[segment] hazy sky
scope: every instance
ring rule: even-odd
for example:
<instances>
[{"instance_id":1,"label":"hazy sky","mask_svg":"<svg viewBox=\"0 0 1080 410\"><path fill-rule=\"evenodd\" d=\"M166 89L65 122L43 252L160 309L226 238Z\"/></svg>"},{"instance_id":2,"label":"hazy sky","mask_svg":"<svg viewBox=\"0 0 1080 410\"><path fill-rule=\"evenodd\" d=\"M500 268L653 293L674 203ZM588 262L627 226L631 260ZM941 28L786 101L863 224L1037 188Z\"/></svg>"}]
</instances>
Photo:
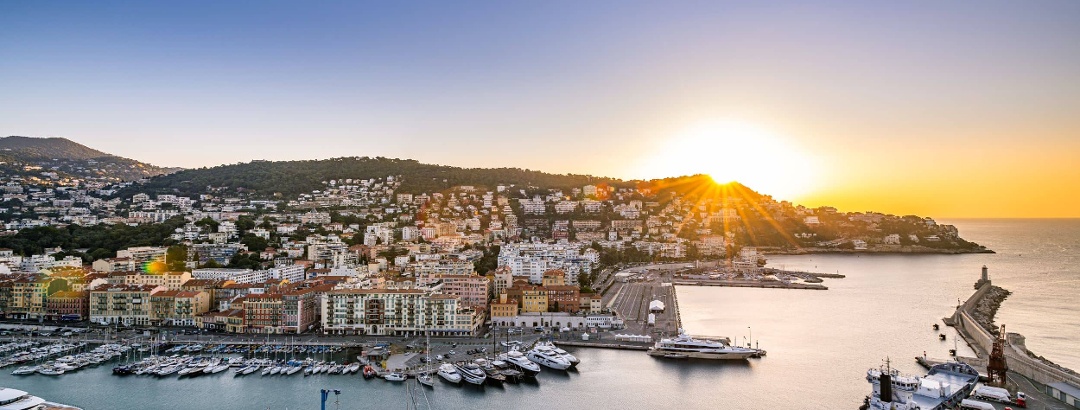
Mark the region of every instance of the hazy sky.
<instances>
[{"instance_id":1,"label":"hazy sky","mask_svg":"<svg viewBox=\"0 0 1080 410\"><path fill-rule=\"evenodd\" d=\"M630 178L704 172L811 205L947 217L1080 216L1080 1L948 1L772 3L584 1L476 2L96 2L0 1L0 135L62 136L104 151L160 165L195 167L262 159L306 159L342 156L390 156L458 166L509 166Z\"/></svg>"}]
</instances>

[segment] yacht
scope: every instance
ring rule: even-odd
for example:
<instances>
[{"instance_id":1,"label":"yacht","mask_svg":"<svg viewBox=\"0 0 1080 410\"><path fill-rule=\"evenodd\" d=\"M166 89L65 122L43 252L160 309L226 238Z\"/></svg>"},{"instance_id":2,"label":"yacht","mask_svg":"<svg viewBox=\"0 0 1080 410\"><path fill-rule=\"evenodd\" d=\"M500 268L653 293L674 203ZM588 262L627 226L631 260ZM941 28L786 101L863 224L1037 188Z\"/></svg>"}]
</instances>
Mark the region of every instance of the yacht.
<instances>
[{"instance_id":1,"label":"yacht","mask_svg":"<svg viewBox=\"0 0 1080 410\"><path fill-rule=\"evenodd\" d=\"M440 377L446 381L451 383L458 384L461 382L462 378L453 365L448 363L443 363L438 369L437 373Z\"/></svg>"},{"instance_id":2,"label":"yacht","mask_svg":"<svg viewBox=\"0 0 1080 410\"><path fill-rule=\"evenodd\" d=\"M22 366L15 370L10 374L15 375L27 375L35 373L39 368L36 366Z\"/></svg>"},{"instance_id":3,"label":"yacht","mask_svg":"<svg viewBox=\"0 0 1080 410\"><path fill-rule=\"evenodd\" d=\"M547 345L540 345L534 346L534 348L527 352L526 357L530 360L540 365L557 370L565 370L571 367L571 363L564 357L557 353Z\"/></svg>"},{"instance_id":4,"label":"yacht","mask_svg":"<svg viewBox=\"0 0 1080 410\"><path fill-rule=\"evenodd\" d=\"M65 374L65 370L57 368L45 366L40 366L36 371L40 374L50 376L57 376Z\"/></svg>"},{"instance_id":5,"label":"yacht","mask_svg":"<svg viewBox=\"0 0 1080 410\"><path fill-rule=\"evenodd\" d=\"M54 409L67 409L78 410L77 408L60 404L48 402L40 397L34 396L24 391L12 388L0 387L0 409L5 410L27 410L43 408Z\"/></svg>"},{"instance_id":6,"label":"yacht","mask_svg":"<svg viewBox=\"0 0 1080 410\"><path fill-rule=\"evenodd\" d=\"M479 366L474 363L469 363L464 362L453 365L464 380L469 383L477 385L482 385L487 378L486 373Z\"/></svg>"},{"instance_id":7,"label":"yacht","mask_svg":"<svg viewBox=\"0 0 1080 410\"><path fill-rule=\"evenodd\" d=\"M541 345L545 346L549 348L553 351L566 359L570 363L570 367L575 367L581 362L578 358L565 350L558 347L551 342L538 342L537 346Z\"/></svg>"},{"instance_id":8,"label":"yacht","mask_svg":"<svg viewBox=\"0 0 1080 410\"><path fill-rule=\"evenodd\" d=\"M505 354L499 356L498 359L505 362L510 366L522 372L525 376L534 377L541 371L541 368L535 363L529 360L525 355L520 352L515 350L511 350Z\"/></svg>"},{"instance_id":9,"label":"yacht","mask_svg":"<svg viewBox=\"0 0 1080 410\"><path fill-rule=\"evenodd\" d=\"M483 370L486 376L486 380L489 384L496 385L502 385L507 379L491 362L483 358L474 359L474 363Z\"/></svg>"},{"instance_id":10,"label":"yacht","mask_svg":"<svg viewBox=\"0 0 1080 410\"><path fill-rule=\"evenodd\" d=\"M662 339L647 351L649 355L659 357L680 358L715 359L741 360L760 355L760 351L756 349L731 346L721 340L695 339L681 332L677 337Z\"/></svg>"}]
</instances>

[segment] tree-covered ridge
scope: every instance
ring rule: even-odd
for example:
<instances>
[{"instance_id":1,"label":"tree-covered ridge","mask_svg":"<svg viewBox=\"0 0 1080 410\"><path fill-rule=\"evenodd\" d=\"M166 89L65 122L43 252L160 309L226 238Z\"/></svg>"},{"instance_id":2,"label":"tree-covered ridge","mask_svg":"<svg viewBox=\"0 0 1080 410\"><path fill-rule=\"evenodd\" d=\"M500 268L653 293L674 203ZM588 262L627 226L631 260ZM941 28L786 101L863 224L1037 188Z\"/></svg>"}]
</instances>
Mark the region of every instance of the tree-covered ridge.
<instances>
[{"instance_id":1,"label":"tree-covered ridge","mask_svg":"<svg viewBox=\"0 0 1080 410\"><path fill-rule=\"evenodd\" d=\"M465 168L421 163L415 160L377 157L344 157L322 160L282 161L259 161L180 171L173 174L156 177L120 192L121 198L141 192L151 194L166 193L193 196L213 190L245 193L250 197L273 197L290 198L324 188L323 182L330 180L379 178L397 176L403 178L400 192L417 194L443 191L456 186L468 185L483 189L493 190L497 185L514 185L519 188L535 187L567 190L591 184L605 184L623 187L633 187L633 183L610 178L571 174L554 174L518 168Z\"/></svg>"},{"instance_id":2,"label":"tree-covered ridge","mask_svg":"<svg viewBox=\"0 0 1080 410\"><path fill-rule=\"evenodd\" d=\"M97 178L116 181L130 181L168 173L176 170L159 167L134 160L113 155L87 147L64 138L39 138L16 136L0 138L0 169L6 175L35 176L43 172L54 172L61 176L80 178Z\"/></svg>"},{"instance_id":3,"label":"tree-covered ridge","mask_svg":"<svg viewBox=\"0 0 1080 410\"><path fill-rule=\"evenodd\" d=\"M11 136L0 139L0 150L18 157L29 159L35 158L40 159L92 159L112 156L110 154L87 147L64 138L39 138L19 136Z\"/></svg>"}]
</instances>

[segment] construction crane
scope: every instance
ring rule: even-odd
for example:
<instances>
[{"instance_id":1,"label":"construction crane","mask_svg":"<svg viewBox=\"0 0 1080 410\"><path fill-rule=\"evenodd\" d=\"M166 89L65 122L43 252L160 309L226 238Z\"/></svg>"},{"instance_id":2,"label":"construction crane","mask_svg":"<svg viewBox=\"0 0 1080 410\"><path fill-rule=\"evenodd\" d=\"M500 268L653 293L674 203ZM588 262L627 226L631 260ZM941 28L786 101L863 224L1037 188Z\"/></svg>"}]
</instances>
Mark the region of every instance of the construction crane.
<instances>
[{"instance_id":1,"label":"construction crane","mask_svg":"<svg viewBox=\"0 0 1080 410\"><path fill-rule=\"evenodd\" d=\"M340 408L340 404L338 400L337 401L337 396L340 395L341 391L337 389L321 389L321 410L326 410L326 404L328 397L331 392L335 394L335 408Z\"/></svg>"}]
</instances>

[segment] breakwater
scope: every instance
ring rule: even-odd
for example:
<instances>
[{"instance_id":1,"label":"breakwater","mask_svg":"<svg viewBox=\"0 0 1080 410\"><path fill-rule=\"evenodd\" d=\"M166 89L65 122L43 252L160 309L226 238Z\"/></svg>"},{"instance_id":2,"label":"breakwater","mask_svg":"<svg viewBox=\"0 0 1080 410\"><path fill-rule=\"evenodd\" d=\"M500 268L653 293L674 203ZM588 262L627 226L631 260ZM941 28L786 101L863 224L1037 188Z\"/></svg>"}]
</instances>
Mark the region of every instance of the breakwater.
<instances>
[{"instance_id":1,"label":"breakwater","mask_svg":"<svg viewBox=\"0 0 1080 410\"><path fill-rule=\"evenodd\" d=\"M993 313L1007 294L1004 289L995 286L988 280L979 282L977 290L965 301L959 305L953 315L944 319L945 323L956 328L960 335L975 351L980 363L985 363L998 337L997 332L992 333L988 328L993 326ZM1024 337L1020 333L1007 333L1005 337L1005 354L1010 371L1015 372L1039 383L1046 384L1064 381L1074 385L1080 385L1080 376L1074 371L1039 358L1027 350Z\"/></svg>"}]
</instances>

